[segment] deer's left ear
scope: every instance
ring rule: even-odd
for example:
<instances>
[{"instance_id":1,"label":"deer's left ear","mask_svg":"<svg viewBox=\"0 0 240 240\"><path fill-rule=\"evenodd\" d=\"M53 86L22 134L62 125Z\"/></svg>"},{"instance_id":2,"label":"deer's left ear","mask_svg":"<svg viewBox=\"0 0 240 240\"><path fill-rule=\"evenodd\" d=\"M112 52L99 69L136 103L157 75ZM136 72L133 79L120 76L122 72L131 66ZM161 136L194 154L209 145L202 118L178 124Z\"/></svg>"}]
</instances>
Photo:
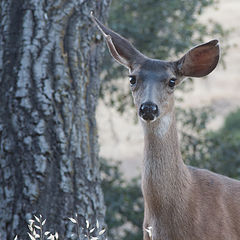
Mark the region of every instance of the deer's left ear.
<instances>
[{"instance_id":1,"label":"deer's left ear","mask_svg":"<svg viewBox=\"0 0 240 240\"><path fill-rule=\"evenodd\" d=\"M183 76L198 77L202 77L207 75L214 70L217 65L219 58L219 44L218 40L213 40L211 41L197 46L188 51L181 59L176 62L177 66L177 70L180 75Z\"/></svg>"},{"instance_id":2,"label":"deer's left ear","mask_svg":"<svg viewBox=\"0 0 240 240\"><path fill-rule=\"evenodd\" d=\"M123 65L131 70L132 70L133 66L144 59L144 55L139 52L128 40L113 31L102 24L97 18L93 16L93 12L91 12L91 16L93 20L105 38L107 45L112 56L116 61Z\"/></svg>"}]
</instances>

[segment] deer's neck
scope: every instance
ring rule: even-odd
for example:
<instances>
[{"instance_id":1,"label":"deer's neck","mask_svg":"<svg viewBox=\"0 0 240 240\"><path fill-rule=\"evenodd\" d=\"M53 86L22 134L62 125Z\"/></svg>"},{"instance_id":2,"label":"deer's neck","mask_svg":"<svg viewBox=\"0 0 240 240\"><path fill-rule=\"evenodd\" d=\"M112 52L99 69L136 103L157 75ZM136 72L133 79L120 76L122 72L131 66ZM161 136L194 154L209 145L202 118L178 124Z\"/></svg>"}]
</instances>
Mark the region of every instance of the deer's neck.
<instances>
[{"instance_id":1,"label":"deer's neck","mask_svg":"<svg viewBox=\"0 0 240 240\"><path fill-rule=\"evenodd\" d=\"M143 191L145 199L148 201L158 202L158 205L167 203L171 204L174 200L178 201L184 194L190 182L190 175L187 168L183 162L180 151L176 126L175 117L173 113L170 114L150 124L144 124L144 155L143 178Z\"/></svg>"}]
</instances>

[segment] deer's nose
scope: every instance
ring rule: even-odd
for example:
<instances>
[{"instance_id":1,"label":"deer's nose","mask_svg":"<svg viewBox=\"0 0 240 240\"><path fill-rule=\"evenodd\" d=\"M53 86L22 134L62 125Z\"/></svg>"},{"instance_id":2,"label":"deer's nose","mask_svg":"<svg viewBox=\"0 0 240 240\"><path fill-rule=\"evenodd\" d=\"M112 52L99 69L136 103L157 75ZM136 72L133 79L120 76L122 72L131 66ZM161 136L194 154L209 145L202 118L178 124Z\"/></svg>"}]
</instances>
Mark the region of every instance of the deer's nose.
<instances>
[{"instance_id":1,"label":"deer's nose","mask_svg":"<svg viewBox=\"0 0 240 240\"><path fill-rule=\"evenodd\" d=\"M159 115L158 106L155 104L151 102L147 102L143 103L140 107L139 112L140 117L147 121L151 121Z\"/></svg>"}]
</instances>

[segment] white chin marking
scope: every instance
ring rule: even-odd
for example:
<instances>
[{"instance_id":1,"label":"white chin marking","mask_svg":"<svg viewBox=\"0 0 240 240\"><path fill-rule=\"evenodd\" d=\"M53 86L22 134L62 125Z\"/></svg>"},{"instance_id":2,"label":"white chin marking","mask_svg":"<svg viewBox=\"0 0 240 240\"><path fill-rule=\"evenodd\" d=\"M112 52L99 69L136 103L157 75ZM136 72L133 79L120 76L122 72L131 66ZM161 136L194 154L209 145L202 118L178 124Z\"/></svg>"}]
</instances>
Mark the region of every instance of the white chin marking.
<instances>
[{"instance_id":1,"label":"white chin marking","mask_svg":"<svg viewBox=\"0 0 240 240\"><path fill-rule=\"evenodd\" d=\"M154 123L152 122L156 121L157 118L155 116L153 120L146 120L141 117L139 118L145 123Z\"/></svg>"},{"instance_id":2,"label":"white chin marking","mask_svg":"<svg viewBox=\"0 0 240 240\"><path fill-rule=\"evenodd\" d=\"M167 113L166 115L158 117L155 117L153 120L147 121L140 117L141 121L145 126L149 126L155 133L156 134L161 138L163 138L165 136L169 129L171 125L172 119L172 115L171 113ZM155 124L152 124L157 120L159 121ZM143 128L146 130L149 128Z\"/></svg>"}]
</instances>

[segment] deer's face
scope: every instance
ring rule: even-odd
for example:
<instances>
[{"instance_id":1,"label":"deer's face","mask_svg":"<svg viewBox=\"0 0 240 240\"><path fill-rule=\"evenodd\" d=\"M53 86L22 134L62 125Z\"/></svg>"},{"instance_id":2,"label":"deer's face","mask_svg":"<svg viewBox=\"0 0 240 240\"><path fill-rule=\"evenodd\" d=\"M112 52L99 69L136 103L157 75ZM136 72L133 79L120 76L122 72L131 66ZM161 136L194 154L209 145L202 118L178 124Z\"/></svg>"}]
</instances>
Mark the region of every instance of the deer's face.
<instances>
[{"instance_id":1,"label":"deer's face","mask_svg":"<svg viewBox=\"0 0 240 240\"><path fill-rule=\"evenodd\" d=\"M174 99L173 94L175 86L177 83L177 75L175 72L174 64L167 62L156 60L148 59L141 65L137 67L132 71L130 73L129 78L130 82L130 86L134 100L134 103L138 112L140 119L144 122L151 122L156 120L173 111L174 103Z\"/></svg>"},{"instance_id":2,"label":"deer's face","mask_svg":"<svg viewBox=\"0 0 240 240\"><path fill-rule=\"evenodd\" d=\"M140 119L144 122L150 123L162 118L173 111L174 100L173 95L174 86L180 82L185 76L198 77L203 77L210 73L217 65L219 58L219 47L218 40L213 40L204 44L199 45L191 49L179 60L172 62L167 62L148 58L141 53L126 39L103 25L99 20L92 16L94 21L102 33L106 40L110 53L115 60L129 69L130 75L130 83L134 100Z\"/></svg>"}]
</instances>

